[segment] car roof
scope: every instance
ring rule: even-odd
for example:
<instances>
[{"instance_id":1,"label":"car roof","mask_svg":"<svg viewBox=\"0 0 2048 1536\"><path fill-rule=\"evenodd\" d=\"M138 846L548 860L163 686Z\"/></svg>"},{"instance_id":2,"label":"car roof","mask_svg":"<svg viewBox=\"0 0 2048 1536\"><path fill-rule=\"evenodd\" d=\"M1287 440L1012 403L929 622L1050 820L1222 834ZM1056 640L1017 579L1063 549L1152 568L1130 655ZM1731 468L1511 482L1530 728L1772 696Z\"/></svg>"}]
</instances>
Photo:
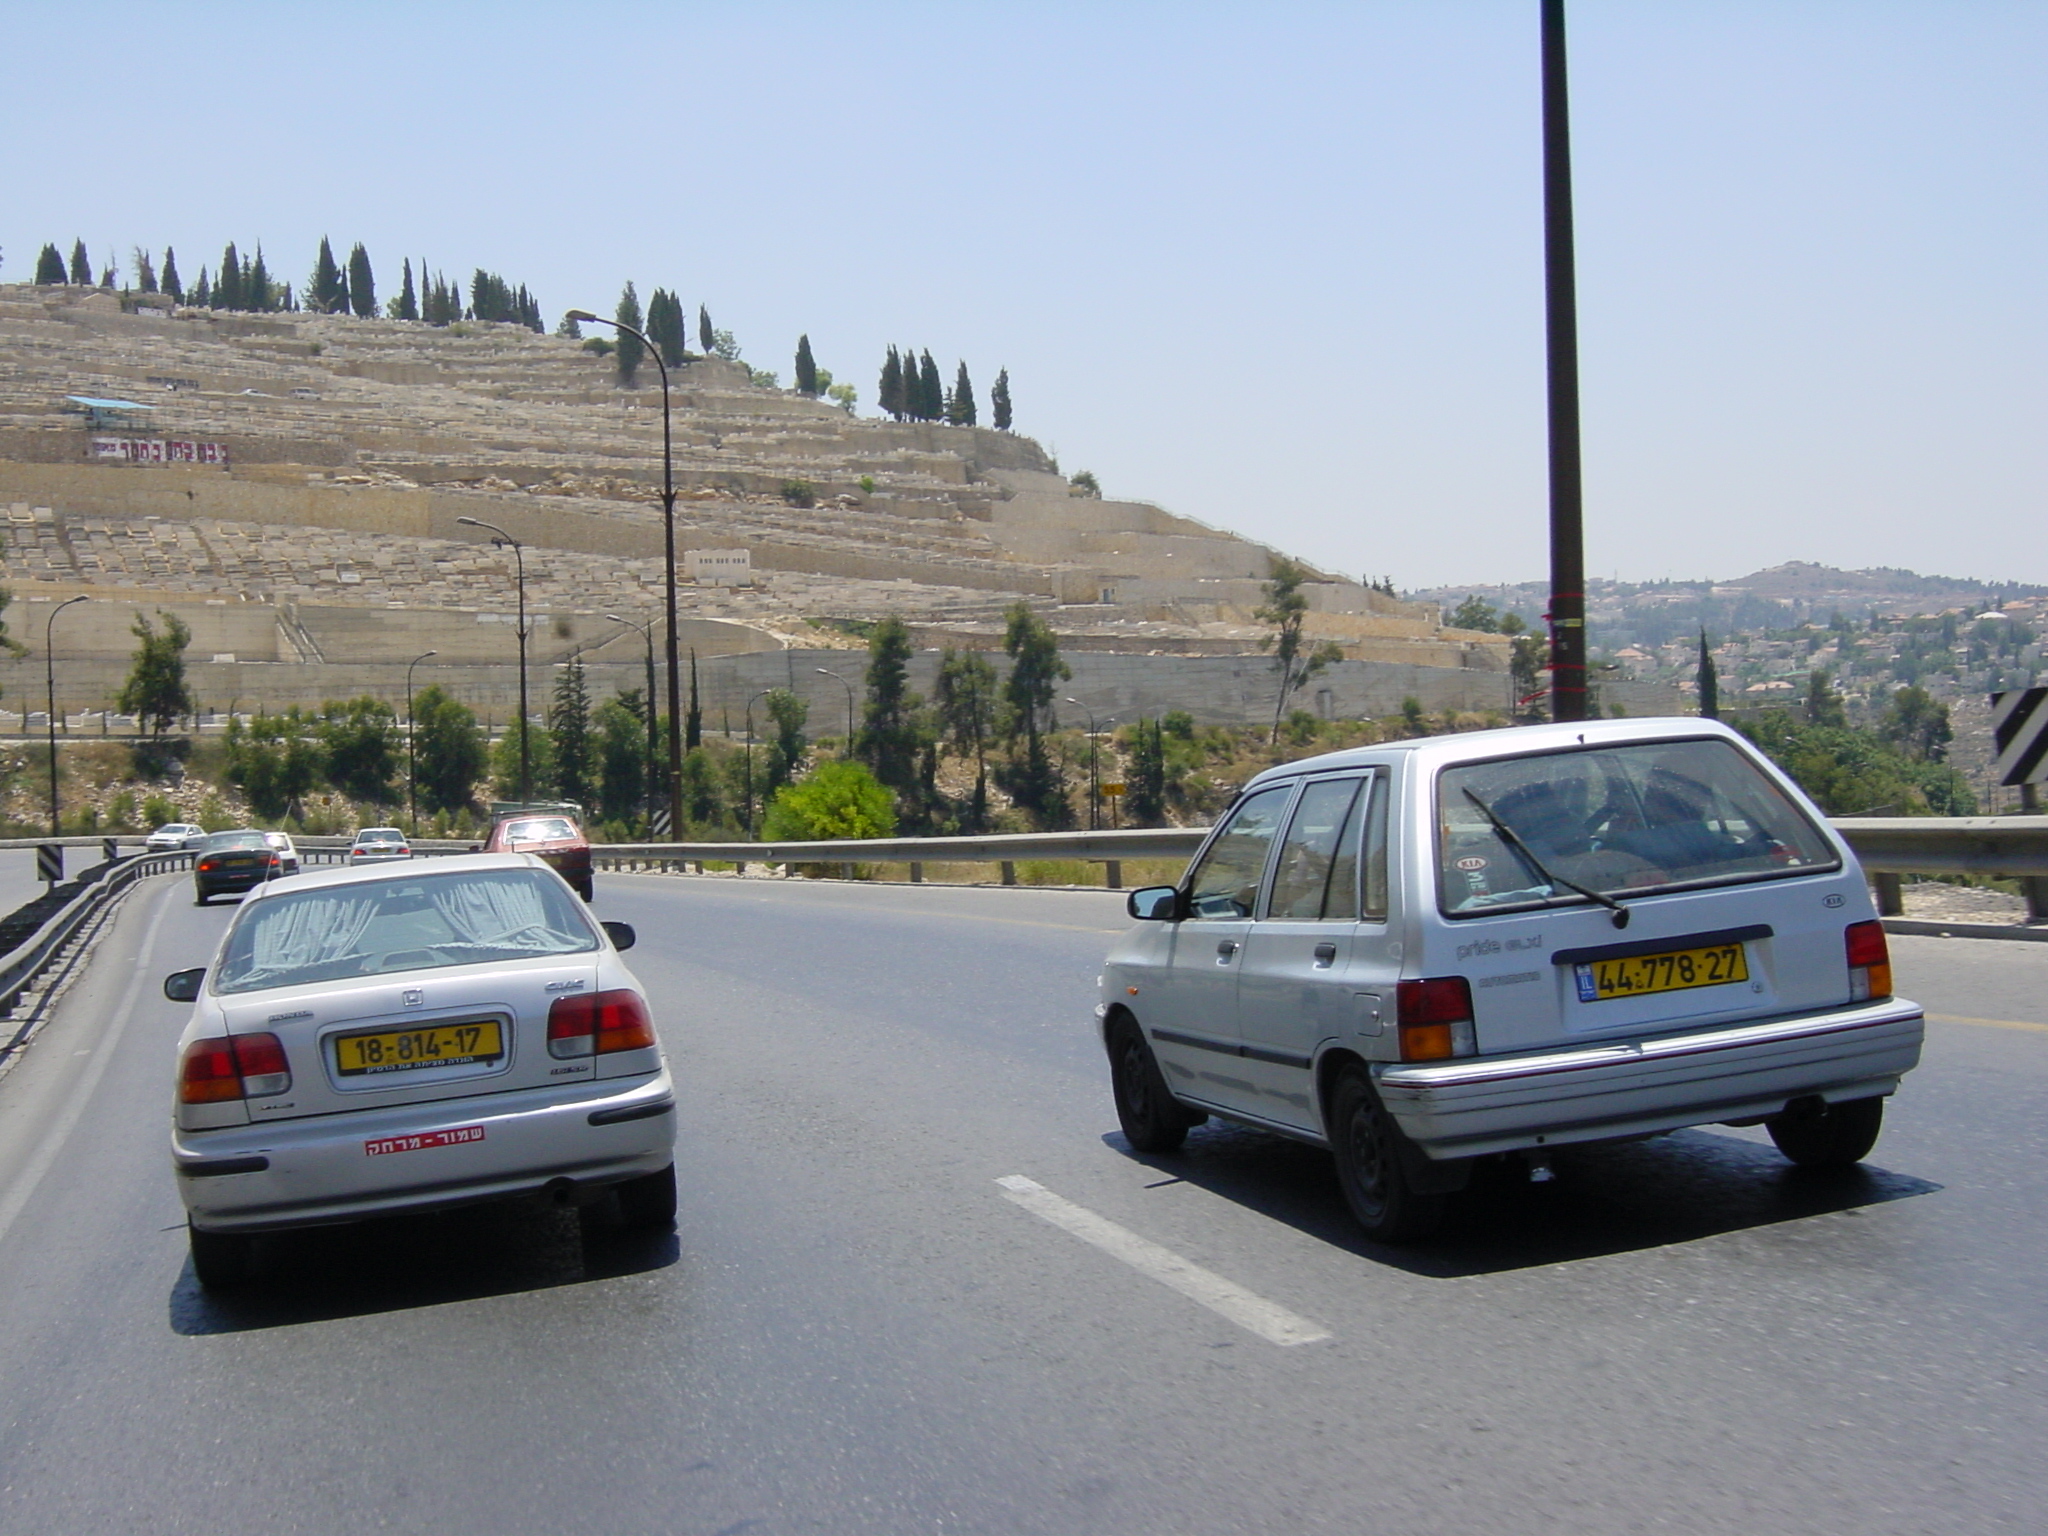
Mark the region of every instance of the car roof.
<instances>
[{"instance_id":1,"label":"car roof","mask_svg":"<svg viewBox=\"0 0 2048 1536\"><path fill-rule=\"evenodd\" d=\"M263 886L250 894L254 898L273 893L283 895L319 889L385 882L440 878L479 871L511 869L548 870L544 861L528 853L495 853L417 860L404 864L374 864L366 867L326 866L291 877L288 881Z\"/></svg>"},{"instance_id":2,"label":"car roof","mask_svg":"<svg viewBox=\"0 0 2048 1536\"><path fill-rule=\"evenodd\" d=\"M1432 769L1456 762L1479 761L1523 754L1644 741L1713 737L1741 741L1739 734L1720 722L1699 717L1648 717L1516 726L1399 741L1323 754L1266 769L1245 784L1245 792L1306 774L1385 763L1401 758Z\"/></svg>"}]
</instances>

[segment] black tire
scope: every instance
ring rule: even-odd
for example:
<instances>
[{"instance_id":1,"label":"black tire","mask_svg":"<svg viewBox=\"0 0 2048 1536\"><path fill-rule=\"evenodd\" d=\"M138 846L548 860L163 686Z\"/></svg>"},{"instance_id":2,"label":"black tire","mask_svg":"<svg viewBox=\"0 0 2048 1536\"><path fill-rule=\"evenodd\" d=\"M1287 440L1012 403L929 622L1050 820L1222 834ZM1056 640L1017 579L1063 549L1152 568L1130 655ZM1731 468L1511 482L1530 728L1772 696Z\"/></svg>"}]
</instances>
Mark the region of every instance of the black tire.
<instances>
[{"instance_id":1,"label":"black tire","mask_svg":"<svg viewBox=\"0 0 2048 1536\"><path fill-rule=\"evenodd\" d=\"M616 1185L616 1193L621 1219L628 1227L657 1228L673 1226L677 1211L677 1189L674 1165L670 1164L662 1170Z\"/></svg>"},{"instance_id":2,"label":"black tire","mask_svg":"<svg viewBox=\"0 0 2048 1536\"><path fill-rule=\"evenodd\" d=\"M206 892L196 890L194 904L202 907L210 905L210 894Z\"/></svg>"},{"instance_id":3,"label":"black tire","mask_svg":"<svg viewBox=\"0 0 2048 1536\"><path fill-rule=\"evenodd\" d=\"M1172 1096L1139 1027L1126 1017L1113 1026L1108 1041L1113 1096L1121 1128L1132 1149L1142 1153L1173 1152L1184 1143L1193 1118Z\"/></svg>"},{"instance_id":4,"label":"black tire","mask_svg":"<svg viewBox=\"0 0 2048 1536\"><path fill-rule=\"evenodd\" d=\"M1765 1123L1771 1137L1782 1154L1797 1165L1813 1167L1849 1167L1861 1161L1870 1152L1882 1128L1884 1098L1870 1097L1829 1104L1817 1099L1807 1099Z\"/></svg>"},{"instance_id":5,"label":"black tire","mask_svg":"<svg viewBox=\"0 0 2048 1536\"><path fill-rule=\"evenodd\" d=\"M254 1278L255 1239L249 1235L204 1231L193 1227L188 1233L191 1260L194 1273L202 1286L210 1290L224 1290L246 1285Z\"/></svg>"},{"instance_id":6,"label":"black tire","mask_svg":"<svg viewBox=\"0 0 2048 1536\"><path fill-rule=\"evenodd\" d=\"M1354 1217L1372 1240L1391 1244L1414 1240L1433 1232L1442 1220L1444 1196L1416 1192L1404 1171L1401 1134L1375 1096L1365 1070L1354 1066L1342 1070L1330 1091L1328 1129L1339 1182Z\"/></svg>"}]
</instances>

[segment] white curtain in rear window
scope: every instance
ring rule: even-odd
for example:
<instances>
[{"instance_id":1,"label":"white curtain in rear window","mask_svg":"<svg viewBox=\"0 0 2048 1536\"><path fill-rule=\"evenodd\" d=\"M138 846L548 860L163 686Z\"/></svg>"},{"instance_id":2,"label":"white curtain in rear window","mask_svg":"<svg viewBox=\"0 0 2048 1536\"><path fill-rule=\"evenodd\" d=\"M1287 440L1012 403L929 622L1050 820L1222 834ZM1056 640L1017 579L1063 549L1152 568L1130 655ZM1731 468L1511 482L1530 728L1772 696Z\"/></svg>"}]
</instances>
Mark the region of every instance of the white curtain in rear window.
<instances>
[{"instance_id":1,"label":"white curtain in rear window","mask_svg":"<svg viewBox=\"0 0 2048 1536\"><path fill-rule=\"evenodd\" d=\"M531 948L544 951L560 951L564 939L577 937L559 932L551 922L537 882L524 876L511 879L495 878L438 880L430 888L435 909L459 937L471 943L506 948Z\"/></svg>"},{"instance_id":2,"label":"white curtain in rear window","mask_svg":"<svg viewBox=\"0 0 2048 1536\"><path fill-rule=\"evenodd\" d=\"M286 973L323 965L353 952L379 907L375 896L351 894L319 895L306 893L261 909L251 926L245 964L237 967L231 955L226 983L246 983L260 976Z\"/></svg>"}]
</instances>

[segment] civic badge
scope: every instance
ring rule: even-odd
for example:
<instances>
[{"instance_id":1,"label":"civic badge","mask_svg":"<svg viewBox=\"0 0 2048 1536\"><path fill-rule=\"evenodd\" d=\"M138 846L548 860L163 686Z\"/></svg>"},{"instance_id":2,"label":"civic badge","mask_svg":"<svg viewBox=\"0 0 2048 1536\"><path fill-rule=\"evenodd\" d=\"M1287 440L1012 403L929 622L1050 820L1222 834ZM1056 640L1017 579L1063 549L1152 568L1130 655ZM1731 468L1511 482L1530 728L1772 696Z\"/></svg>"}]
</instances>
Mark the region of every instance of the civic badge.
<instances>
[{"instance_id":1,"label":"civic badge","mask_svg":"<svg viewBox=\"0 0 2048 1536\"><path fill-rule=\"evenodd\" d=\"M402 991L401 998L403 1006L410 1008L424 1007L424 993L422 988L407 988Z\"/></svg>"}]
</instances>

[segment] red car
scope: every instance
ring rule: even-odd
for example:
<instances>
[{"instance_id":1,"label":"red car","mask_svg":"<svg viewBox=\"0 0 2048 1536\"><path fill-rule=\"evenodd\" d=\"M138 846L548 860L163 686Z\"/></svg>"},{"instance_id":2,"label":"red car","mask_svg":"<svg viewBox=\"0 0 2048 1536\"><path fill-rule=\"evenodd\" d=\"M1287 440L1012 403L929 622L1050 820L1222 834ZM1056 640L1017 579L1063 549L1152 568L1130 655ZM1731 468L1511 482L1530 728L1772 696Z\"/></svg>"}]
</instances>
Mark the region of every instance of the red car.
<instances>
[{"instance_id":1,"label":"red car","mask_svg":"<svg viewBox=\"0 0 2048 1536\"><path fill-rule=\"evenodd\" d=\"M509 814L496 821L482 852L532 852L554 869L588 902L593 898L592 860L590 843L575 820L564 813Z\"/></svg>"}]
</instances>

